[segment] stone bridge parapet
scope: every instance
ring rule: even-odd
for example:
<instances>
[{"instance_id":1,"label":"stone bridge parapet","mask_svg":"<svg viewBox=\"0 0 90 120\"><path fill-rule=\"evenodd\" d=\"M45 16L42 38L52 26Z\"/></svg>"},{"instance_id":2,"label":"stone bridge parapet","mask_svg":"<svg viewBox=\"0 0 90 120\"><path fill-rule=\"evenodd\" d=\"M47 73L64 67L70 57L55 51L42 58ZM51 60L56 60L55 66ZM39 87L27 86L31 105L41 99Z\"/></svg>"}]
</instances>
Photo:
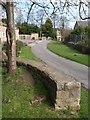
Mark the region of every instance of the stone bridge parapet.
<instances>
[{"instance_id":1,"label":"stone bridge parapet","mask_svg":"<svg viewBox=\"0 0 90 120\"><path fill-rule=\"evenodd\" d=\"M72 111L76 111L75 112L79 110L80 108L80 98L81 84L75 80L75 79L70 76L69 76L62 72L57 70L41 61L42 62L30 61L32 60L19 59L18 57L17 62L20 65L24 65L28 67L30 69L36 72L42 76L43 77L43 81L49 93L50 99L51 97L52 102L54 105L55 109L66 109L66 110L68 109Z\"/></svg>"}]
</instances>

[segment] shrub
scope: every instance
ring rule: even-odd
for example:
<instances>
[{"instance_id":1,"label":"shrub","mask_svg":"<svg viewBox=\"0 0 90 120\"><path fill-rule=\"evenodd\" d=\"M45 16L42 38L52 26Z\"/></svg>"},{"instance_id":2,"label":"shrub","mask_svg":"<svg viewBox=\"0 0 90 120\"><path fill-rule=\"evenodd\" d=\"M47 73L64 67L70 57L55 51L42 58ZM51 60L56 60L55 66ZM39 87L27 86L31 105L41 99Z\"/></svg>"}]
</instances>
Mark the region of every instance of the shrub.
<instances>
[{"instance_id":1,"label":"shrub","mask_svg":"<svg viewBox=\"0 0 90 120\"><path fill-rule=\"evenodd\" d=\"M21 48L26 45L26 44L18 40L16 42L16 56L18 57L20 53Z\"/></svg>"},{"instance_id":2,"label":"shrub","mask_svg":"<svg viewBox=\"0 0 90 120\"><path fill-rule=\"evenodd\" d=\"M69 43L65 44L72 48L77 50L82 53L86 54L90 54L90 47L82 45L83 44L76 44L72 42L67 42Z\"/></svg>"},{"instance_id":3,"label":"shrub","mask_svg":"<svg viewBox=\"0 0 90 120\"><path fill-rule=\"evenodd\" d=\"M26 45L26 44L18 40L16 42L16 56L18 57L20 53L21 48ZM2 45L2 49L7 55L7 42L4 42L3 47Z\"/></svg>"}]
</instances>

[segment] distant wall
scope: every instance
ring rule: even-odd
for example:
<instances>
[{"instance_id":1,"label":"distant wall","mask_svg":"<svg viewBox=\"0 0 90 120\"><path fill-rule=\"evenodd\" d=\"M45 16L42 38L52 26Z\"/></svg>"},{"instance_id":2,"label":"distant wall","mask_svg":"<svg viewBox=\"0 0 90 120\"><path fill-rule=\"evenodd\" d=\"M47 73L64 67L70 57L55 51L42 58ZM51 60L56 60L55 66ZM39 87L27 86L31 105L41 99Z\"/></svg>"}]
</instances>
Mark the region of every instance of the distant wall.
<instances>
[{"instance_id":1,"label":"distant wall","mask_svg":"<svg viewBox=\"0 0 90 120\"><path fill-rule=\"evenodd\" d=\"M21 40L25 40L23 39L30 40L31 39L31 35L21 34L20 33L19 38Z\"/></svg>"},{"instance_id":2,"label":"distant wall","mask_svg":"<svg viewBox=\"0 0 90 120\"><path fill-rule=\"evenodd\" d=\"M20 34L19 37L20 40L33 40L31 39L35 40L38 40L39 39L38 34L39 33L31 33L31 35L24 34Z\"/></svg>"}]
</instances>

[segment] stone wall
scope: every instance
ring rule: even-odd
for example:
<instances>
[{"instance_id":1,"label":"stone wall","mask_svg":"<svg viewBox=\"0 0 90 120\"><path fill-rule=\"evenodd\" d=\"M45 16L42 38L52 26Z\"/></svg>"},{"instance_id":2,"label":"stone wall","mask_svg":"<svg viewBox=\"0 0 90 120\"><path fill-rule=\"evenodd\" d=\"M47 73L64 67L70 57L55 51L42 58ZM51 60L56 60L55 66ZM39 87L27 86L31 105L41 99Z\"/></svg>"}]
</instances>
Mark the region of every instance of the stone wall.
<instances>
[{"instance_id":1,"label":"stone wall","mask_svg":"<svg viewBox=\"0 0 90 120\"><path fill-rule=\"evenodd\" d=\"M69 109L76 112L77 111L80 109L80 96L81 84L75 80L71 77L67 75L62 72L61 72L42 62L36 62L28 60L18 59L17 62L19 65L23 65L28 66L26 67L30 69L28 70L33 70L33 71L38 73L39 74L43 77L43 81L45 85L46 86L55 109L67 109L65 110Z\"/></svg>"}]
</instances>

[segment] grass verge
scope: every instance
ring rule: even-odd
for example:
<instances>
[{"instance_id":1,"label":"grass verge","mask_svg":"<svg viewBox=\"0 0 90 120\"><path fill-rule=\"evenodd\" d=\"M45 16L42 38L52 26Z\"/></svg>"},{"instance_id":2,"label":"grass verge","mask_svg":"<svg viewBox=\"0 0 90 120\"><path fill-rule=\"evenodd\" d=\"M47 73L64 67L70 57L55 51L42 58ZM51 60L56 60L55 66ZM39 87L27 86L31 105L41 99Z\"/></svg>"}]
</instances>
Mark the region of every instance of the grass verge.
<instances>
[{"instance_id":1,"label":"grass verge","mask_svg":"<svg viewBox=\"0 0 90 120\"><path fill-rule=\"evenodd\" d=\"M90 65L88 61L89 61L90 57L90 55L83 54L79 52L78 51L71 48L63 44L57 43L50 43L52 44L48 44L47 48L51 51L58 55L63 57L77 62L85 65L90 67Z\"/></svg>"},{"instance_id":2,"label":"grass verge","mask_svg":"<svg viewBox=\"0 0 90 120\"><path fill-rule=\"evenodd\" d=\"M36 84L32 86L24 79L23 79L21 75L22 71L26 69L25 67L18 67L17 69L17 73L13 76L9 76L5 73L7 73L7 70L4 66L2 74L3 81L2 79L3 96L2 103L2 114L3 118L78 118L76 117L87 118L88 116L88 92L83 88L82 87L81 94L81 108L79 114L80 115L73 115L69 113L71 112L67 110L66 112L65 110L59 111L61 110L56 111L52 106L50 106L49 102L46 100L36 103L38 104L31 105L29 104L31 99L35 96L38 95L43 95L48 96L48 93L42 81L42 78L38 75L34 73L31 70L30 73L31 73L33 77L36 82Z\"/></svg>"},{"instance_id":3,"label":"grass verge","mask_svg":"<svg viewBox=\"0 0 90 120\"><path fill-rule=\"evenodd\" d=\"M89 115L88 106L89 108L89 98L90 94L86 89L82 87L81 90L81 101L80 105L81 109L80 107L79 117L82 118L87 118Z\"/></svg>"},{"instance_id":4,"label":"grass verge","mask_svg":"<svg viewBox=\"0 0 90 120\"><path fill-rule=\"evenodd\" d=\"M23 46L25 47L22 47L19 57L20 55L20 58L23 58L31 60L40 61L39 57L38 59L33 53L32 54L31 47L27 46Z\"/></svg>"}]
</instances>

